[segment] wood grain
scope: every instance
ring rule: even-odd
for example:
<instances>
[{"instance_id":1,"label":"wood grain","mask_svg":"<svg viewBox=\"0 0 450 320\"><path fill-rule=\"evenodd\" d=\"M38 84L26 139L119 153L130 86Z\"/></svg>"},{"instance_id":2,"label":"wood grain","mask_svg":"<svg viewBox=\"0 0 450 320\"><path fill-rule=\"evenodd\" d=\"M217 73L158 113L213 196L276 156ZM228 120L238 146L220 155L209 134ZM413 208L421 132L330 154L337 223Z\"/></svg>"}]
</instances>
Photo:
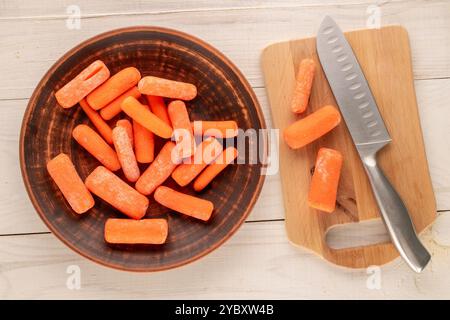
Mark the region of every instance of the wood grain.
<instances>
[{"instance_id":1,"label":"wood grain","mask_svg":"<svg viewBox=\"0 0 450 320\"><path fill-rule=\"evenodd\" d=\"M387 263L397 257L398 253L391 243L383 243L369 246L340 249L332 249L326 244L325 237L327 231L336 225L373 219L379 217L378 209L366 175L344 122L329 134L300 150L290 150L285 143L280 142L280 166L286 214L286 227L289 239L294 244L308 248L335 264L355 268L360 268ZM383 149L378 156L380 165L404 201L418 232L422 231L435 220L436 206L421 131L414 88L409 43L407 32L402 27L383 27L378 30L363 30L346 33L347 37L363 69L393 142ZM301 60L305 58L314 58L318 65L310 100L310 104L306 115L327 104L337 105L319 62L315 47L315 38L270 45L262 54L262 63L275 127L283 129L298 118L288 108L295 81L295 73ZM330 215L311 208L307 204L307 197L311 176L318 149L323 146L330 147L341 151L345 157L337 200L337 209Z\"/></svg>"}]
</instances>

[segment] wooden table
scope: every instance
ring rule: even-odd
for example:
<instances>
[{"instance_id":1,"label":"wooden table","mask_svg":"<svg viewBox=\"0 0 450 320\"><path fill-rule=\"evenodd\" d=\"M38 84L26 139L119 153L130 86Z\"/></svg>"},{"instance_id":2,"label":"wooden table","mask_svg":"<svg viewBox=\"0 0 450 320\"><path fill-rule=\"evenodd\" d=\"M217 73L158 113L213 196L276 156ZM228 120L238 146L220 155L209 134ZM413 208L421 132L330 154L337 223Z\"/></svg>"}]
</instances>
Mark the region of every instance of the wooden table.
<instances>
[{"instance_id":1,"label":"wooden table","mask_svg":"<svg viewBox=\"0 0 450 320\"><path fill-rule=\"evenodd\" d=\"M313 298L450 298L450 171L450 2L446 0L403 0L381 1L378 7L374 7L375 0L354 0L210 1L122 1L62 0L52 1L0 0L0 223L0 298L286 298L290 299ZM381 25L401 24L408 30L410 37L418 102L428 159L438 206L438 218L433 228L421 237L433 255L432 262L421 275L415 274L399 259L380 269L348 270L331 265L307 251L291 246L286 239L280 179L278 175L267 177L261 196L248 220L232 239L216 251L191 265L165 272L150 274L136 274L106 269L82 258L67 248L51 234L35 213L27 196L20 175L18 145L21 120L29 98L37 82L58 57L81 41L106 30L133 25L155 25L179 29L202 38L222 51L243 71L259 98L269 126L271 122L260 66L260 53L263 48L273 42L314 35L324 14L331 14L345 30L365 28L368 18L380 12ZM337 247L385 237L383 227L370 225L330 234L329 241ZM80 272L80 289L71 286L73 271ZM79 7L81 12L80 28L67 17L75 17ZM70 7L74 2L78 7Z\"/></svg>"}]
</instances>

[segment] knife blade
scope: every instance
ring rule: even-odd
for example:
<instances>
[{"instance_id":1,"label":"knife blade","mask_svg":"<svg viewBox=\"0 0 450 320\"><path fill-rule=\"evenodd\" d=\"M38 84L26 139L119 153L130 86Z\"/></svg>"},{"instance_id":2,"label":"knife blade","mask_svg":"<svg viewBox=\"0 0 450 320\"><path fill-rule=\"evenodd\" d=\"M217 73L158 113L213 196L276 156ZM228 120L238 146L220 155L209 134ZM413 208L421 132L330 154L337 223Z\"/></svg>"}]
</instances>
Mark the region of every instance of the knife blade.
<instances>
[{"instance_id":1,"label":"knife blade","mask_svg":"<svg viewBox=\"0 0 450 320\"><path fill-rule=\"evenodd\" d=\"M430 255L417 236L413 224L406 208L400 197L377 164L376 156L378 151L391 142L391 138L387 130L367 81L356 57L350 45L339 27L331 17L326 16L320 26L316 41L319 59L343 117L366 171L382 217L393 243L402 257L414 271L421 272L430 260Z\"/></svg>"}]
</instances>

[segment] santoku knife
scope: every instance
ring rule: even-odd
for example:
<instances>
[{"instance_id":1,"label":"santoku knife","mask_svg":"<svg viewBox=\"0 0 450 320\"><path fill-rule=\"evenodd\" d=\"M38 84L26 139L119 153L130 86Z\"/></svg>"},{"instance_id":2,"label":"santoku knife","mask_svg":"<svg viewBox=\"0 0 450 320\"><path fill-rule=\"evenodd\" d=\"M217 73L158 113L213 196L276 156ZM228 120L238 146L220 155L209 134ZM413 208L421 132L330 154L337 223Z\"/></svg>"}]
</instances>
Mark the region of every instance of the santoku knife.
<instances>
[{"instance_id":1,"label":"santoku knife","mask_svg":"<svg viewBox=\"0 0 450 320\"><path fill-rule=\"evenodd\" d=\"M392 141L390 137L367 82L352 49L341 30L332 18L327 16L321 23L317 37L317 52L324 71L363 164L371 185L383 219L392 240L400 254L410 267L417 272L421 272L430 260L430 255L418 238L413 224L406 208L400 197L378 166L376 156L378 151Z\"/></svg>"}]
</instances>

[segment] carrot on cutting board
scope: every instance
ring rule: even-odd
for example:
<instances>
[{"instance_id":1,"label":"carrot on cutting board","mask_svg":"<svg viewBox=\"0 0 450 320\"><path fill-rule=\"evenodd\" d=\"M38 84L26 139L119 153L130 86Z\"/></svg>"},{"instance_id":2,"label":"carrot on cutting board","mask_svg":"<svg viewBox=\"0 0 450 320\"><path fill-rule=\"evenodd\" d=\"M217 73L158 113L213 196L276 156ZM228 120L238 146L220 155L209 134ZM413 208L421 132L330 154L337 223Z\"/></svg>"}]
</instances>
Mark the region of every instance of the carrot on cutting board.
<instances>
[{"instance_id":1,"label":"carrot on cutting board","mask_svg":"<svg viewBox=\"0 0 450 320\"><path fill-rule=\"evenodd\" d=\"M134 145L136 160L140 163L151 163L154 159L154 137L153 133L142 126L137 122L133 120Z\"/></svg>"},{"instance_id":2,"label":"carrot on cutting board","mask_svg":"<svg viewBox=\"0 0 450 320\"><path fill-rule=\"evenodd\" d=\"M150 111L148 109L145 105L141 104L138 100L133 97L127 97L121 104L122 109L127 115L147 129L151 131L155 134L161 137L166 139L171 138L172 134L172 128L159 118Z\"/></svg>"},{"instance_id":3,"label":"carrot on cutting board","mask_svg":"<svg viewBox=\"0 0 450 320\"><path fill-rule=\"evenodd\" d=\"M88 104L85 99L82 99L79 103L81 107L96 128L100 134L105 140L107 142L111 144L113 143L112 138L112 130L110 127L96 111L91 108Z\"/></svg>"},{"instance_id":4,"label":"carrot on cutting board","mask_svg":"<svg viewBox=\"0 0 450 320\"><path fill-rule=\"evenodd\" d=\"M180 100L175 100L170 103L167 109L172 126L173 130L173 134L177 144L177 148L180 150L182 158L187 158L194 154L195 148L195 141L188 112L186 106L184 102Z\"/></svg>"},{"instance_id":5,"label":"carrot on cutting board","mask_svg":"<svg viewBox=\"0 0 450 320\"><path fill-rule=\"evenodd\" d=\"M336 203L336 199L338 186L343 159L342 155L339 151L327 148L321 148L318 153L314 171L308 196L308 205L313 208L330 213L334 211Z\"/></svg>"},{"instance_id":6,"label":"carrot on cutting board","mask_svg":"<svg viewBox=\"0 0 450 320\"><path fill-rule=\"evenodd\" d=\"M339 111L335 107L328 105L321 108L304 118L297 121L284 130L284 139L289 146L294 149L300 148L306 145L324 135L340 124L341 118Z\"/></svg>"},{"instance_id":7,"label":"carrot on cutting board","mask_svg":"<svg viewBox=\"0 0 450 320\"><path fill-rule=\"evenodd\" d=\"M291 108L292 112L297 113L301 113L305 111L307 107L309 100L310 95L316 67L313 59L303 59L300 63L296 77L296 82L291 102Z\"/></svg>"},{"instance_id":8,"label":"carrot on cutting board","mask_svg":"<svg viewBox=\"0 0 450 320\"><path fill-rule=\"evenodd\" d=\"M64 108L70 108L74 106L109 78L110 72L106 65L101 60L96 60L86 68L73 79L55 93L55 97L58 103Z\"/></svg>"},{"instance_id":9,"label":"carrot on cutting board","mask_svg":"<svg viewBox=\"0 0 450 320\"><path fill-rule=\"evenodd\" d=\"M193 185L194 190L198 192L202 190L221 172L231 163L237 158L238 152L237 148L232 147L228 147L222 152L220 156L216 159L208 166L206 168L196 179Z\"/></svg>"},{"instance_id":10,"label":"carrot on cutting board","mask_svg":"<svg viewBox=\"0 0 450 320\"><path fill-rule=\"evenodd\" d=\"M238 132L238 126L236 122L237 121L230 120L226 121L196 121L192 122L193 132L194 130L194 135L214 136L220 138L231 138L237 136Z\"/></svg>"},{"instance_id":11,"label":"carrot on cutting board","mask_svg":"<svg viewBox=\"0 0 450 320\"><path fill-rule=\"evenodd\" d=\"M100 110L100 114L104 120L110 120L120 113L122 111L121 106L122 101L126 98L130 96L131 96L137 99L141 97L141 93L139 91L136 86L135 86L130 89L115 99L110 103L106 106Z\"/></svg>"},{"instance_id":12,"label":"carrot on cutting board","mask_svg":"<svg viewBox=\"0 0 450 320\"><path fill-rule=\"evenodd\" d=\"M191 182L204 168L218 157L221 153L223 149L221 143L214 138L210 137L202 142L197 148L193 156L188 163L182 163L174 170L172 174L172 178L181 186L185 186Z\"/></svg>"},{"instance_id":13,"label":"carrot on cutting board","mask_svg":"<svg viewBox=\"0 0 450 320\"><path fill-rule=\"evenodd\" d=\"M116 122L116 126L118 126L122 127L126 130L127 134L130 139L132 147L134 144L133 128L132 123L127 119L121 119Z\"/></svg>"},{"instance_id":14,"label":"carrot on cutting board","mask_svg":"<svg viewBox=\"0 0 450 320\"><path fill-rule=\"evenodd\" d=\"M139 178L140 174L139 168L134 154L132 142L130 136L125 127L120 126L116 126L113 130L113 140L115 149L120 163L125 176L128 181L132 182L136 182Z\"/></svg>"},{"instance_id":15,"label":"carrot on cutting board","mask_svg":"<svg viewBox=\"0 0 450 320\"><path fill-rule=\"evenodd\" d=\"M154 196L155 200L162 205L170 209L201 220L206 221L210 219L214 206L212 202L207 200L196 197L179 192L165 186L161 186L156 189Z\"/></svg>"},{"instance_id":16,"label":"carrot on cutting board","mask_svg":"<svg viewBox=\"0 0 450 320\"><path fill-rule=\"evenodd\" d=\"M146 213L149 203L148 198L138 192L117 176L106 168L102 166L98 166L85 180L85 184L90 191L117 209L131 218L136 219L141 219Z\"/></svg>"},{"instance_id":17,"label":"carrot on cutting board","mask_svg":"<svg viewBox=\"0 0 450 320\"><path fill-rule=\"evenodd\" d=\"M92 129L88 125L81 124L74 128L72 134L73 138L84 148L100 162L111 171L115 171L121 168L116 152L110 146Z\"/></svg>"},{"instance_id":18,"label":"carrot on cutting board","mask_svg":"<svg viewBox=\"0 0 450 320\"><path fill-rule=\"evenodd\" d=\"M93 91L87 96L87 101L94 110L98 110L104 107L128 90L137 84L141 78L141 74L136 68L132 67L128 67L120 71L114 75L101 85Z\"/></svg>"},{"instance_id":19,"label":"carrot on cutting board","mask_svg":"<svg viewBox=\"0 0 450 320\"><path fill-rule=\"evenodd\" d=\"M109 218L105 223L104 236L106 242L112 244L162 244L166 241L168 233L168 224L166 219L146 219L138 220Z\"/></svg>"},{"instance_id":20,"label":"carrot on cutting board","mask_svg":"<svg viewBox=\"0 0 450 320\"><path fill-rule=\"evenodd\" d=\"M191 100L195 98L197 94L197 89L195 85L188 83L182 82L151 76L146 76L141 79L138 84L138 88L140 92L147 95L151 95L183 100Z\"/></svg>"},{"instance_id":21,"label":"carrot on cutting board","mask_svg":"<svg viewBox=\"0 0 450 320\"><path fill-rule=\"evenodd\" d=\"M171 124L166 106L163 98L159 96L146 95L146 98L149 105L152 113L153 113L171 127Z\"/></svg>"},{"instance_id":22,"label":"carrot on cutting board","mask_svg":"<svg viewBox=\"0 0 450 320\"><path fill-rule=\"evenodd\" d=\"M176 152L174 142L168 141L163 147L155 159L150 165L144 172L138 180L135 186L137 190L141 193L145 195L149 195L169 177L180 161Z\"/></svg>"},{"instance_id":23,"label":"carrot on cutting board","mask_svg":"<svg viewBox=\"0 0 450 320\"><path fill-rule=\"evenodd\" d=\"M81 214L87 211L94 206L95 203L93 198L89 191L78 174L69 156L63 153L62 152L47 163L47 170L54 181L71 207L77 214Z\"/></svg>"}]
</instances>

